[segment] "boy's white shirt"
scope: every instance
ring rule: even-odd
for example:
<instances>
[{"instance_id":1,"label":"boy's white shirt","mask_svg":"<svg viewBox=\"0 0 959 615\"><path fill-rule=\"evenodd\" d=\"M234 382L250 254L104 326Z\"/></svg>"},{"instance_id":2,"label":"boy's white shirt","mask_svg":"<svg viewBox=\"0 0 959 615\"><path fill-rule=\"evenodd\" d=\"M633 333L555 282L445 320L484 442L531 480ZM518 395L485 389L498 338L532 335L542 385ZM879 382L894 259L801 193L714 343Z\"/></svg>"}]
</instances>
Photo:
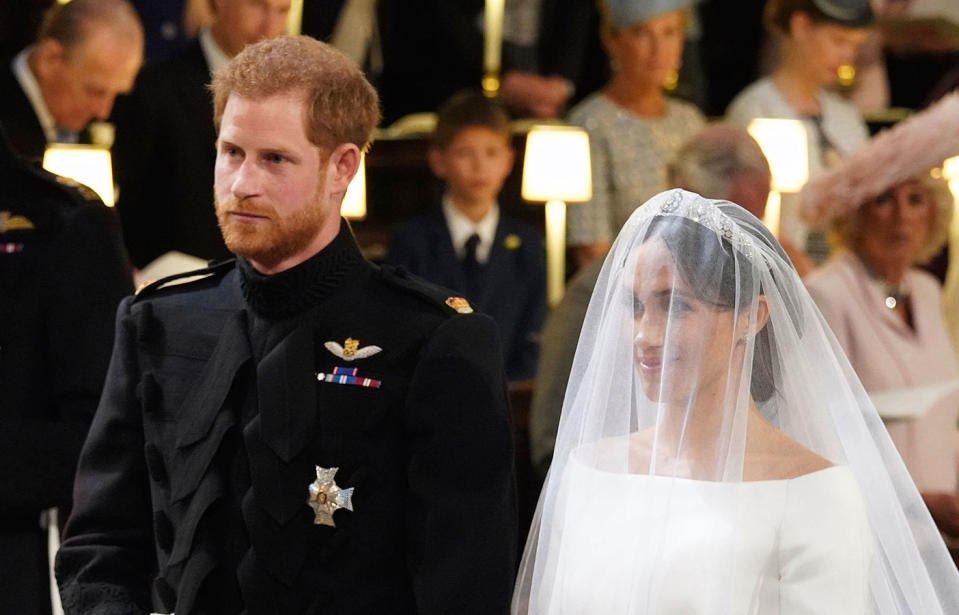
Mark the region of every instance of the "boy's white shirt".
<instances>
[{"instance_id":1,"label":"boy's white shirt","mask_svg":"<svg viewBox=\"0 0 959 615\"><path fill-rule=\"evenodd\" d=\"M455 207L448 193L443 195L442 204L442 209L454 248L458 259L463 259L465 255L465 243L474 233L478 235L480 240L476 252L477 261L484 264L488 261L491 249L494 241L500 215L498 204L494 203L488 212L480 221L475 223L466 216Z\"/></svg>"}]
</instances>

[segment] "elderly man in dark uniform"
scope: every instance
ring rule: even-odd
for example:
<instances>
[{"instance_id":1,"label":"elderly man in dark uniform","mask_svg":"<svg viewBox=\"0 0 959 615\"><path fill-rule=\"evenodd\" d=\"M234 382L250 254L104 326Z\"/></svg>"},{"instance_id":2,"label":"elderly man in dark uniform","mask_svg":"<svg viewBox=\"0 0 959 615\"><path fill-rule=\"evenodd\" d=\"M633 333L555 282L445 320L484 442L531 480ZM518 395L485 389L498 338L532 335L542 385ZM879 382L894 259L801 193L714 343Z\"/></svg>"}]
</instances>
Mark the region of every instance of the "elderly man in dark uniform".
<instances>
[{"instance_id":1,"label":"elderly man in dark uniform","mask_svg":"<svg viewBox=\"0 0 959 615\"><path fill-rule=\"evenodd\" d=\"M142 62L143 48L142 27L132 6L125 0L74 0L68 3L58 2L45 13L36 41L13 58L0 60L0 120L15 151L31 159L40 160L48 143L89 141L91 136L83 133L91 120L105 120L110 116L115 96L130 90Z\"/></svg>"},{"instance_id":2,"label":"elderly man in dark uniform","mask_svg":"<svg viewBox=\"0 0 959 615\"><path fill-rule=\"evenodd\" d=\"M349 60L328 46L307 37L282 37L249 46L213 78L218 137L215 177L216 211L226 243L238 257L192 276L158 281L121 305L117 318L117 337L106 389L81 458L72 513L56 569L67 613L174 612L178 613L501 613L508 609L516 548L515 488L503 369L493 321L473 312L466 301L397 271L374 267L362 257L338 208L379 116L375 92Z\"/></svg>"},{"instance_id":3,"label":"elderly man in dark uniform","mask_svg":"<svg viewBox=\"0 0 959 615\"><path fill-rule=\"evenodd\" d=\"M69 507L74 474L81 447L98 402L108 364L113 337L113 315L121 299L132 291L132 280L118 226L112 212L88 189L80 190L16 156L0 128L0 276L0 486L0 613L27 615L51 613L51 586L46 537L40 522L43 511L56 506L65 512Z\"/></svg>"}]
</instances>

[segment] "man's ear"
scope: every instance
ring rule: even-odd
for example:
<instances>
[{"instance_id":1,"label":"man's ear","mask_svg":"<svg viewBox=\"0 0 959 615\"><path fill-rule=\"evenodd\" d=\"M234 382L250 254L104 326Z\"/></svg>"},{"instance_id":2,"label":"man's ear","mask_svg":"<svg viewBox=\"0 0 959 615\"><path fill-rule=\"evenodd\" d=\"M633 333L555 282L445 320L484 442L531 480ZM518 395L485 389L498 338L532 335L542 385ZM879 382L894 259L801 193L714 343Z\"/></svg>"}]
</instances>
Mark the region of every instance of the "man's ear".
<instances>
[{"instance_id":1,"label":"man's ear","mask_svg":"<svg viewBox=\"0 0 959 615\"><path fill-rule=\"evenodd\" d=\"M789 18L789 37L799 40L804 40L814 25L812 20L807 13L800 11L794 11Z\"/></svg>"},{"instance_id":2,"label":"man's ear","mask_svg":"<svg viewBox=\"0 0 959 615\"><path fill-rule=\"evenodd\" d=\"M445 179L447 170L446 161L444 154L440 149L434 146L430 146L427 152L427 162L433 174L440 179Z\"/></svg>"},{"instance_id":3,"label":"man's ear","mask_svg":"<svg viewBox=\"0 0 959 615\"><path fill-rule=\"evenodd\" d=\"M330 152L326 169L326 192L331 195L343 195L359 168L361 157L361 153L358 147L352 143L344 143L339 145Z\"/></svg>"},{"instance_id":4,"label":"man's ear","mask_svg":"<svg viewBox=\"0 0 959 615\"><path fill-rule=\"evenodd\" d=\"M42 80L48 80L53 78L53 72L57 66L63 63L66 58L66 50L60 42L54 39L48 38L44 38L37 42L33 54L34 61L32 68L36 68L37 76Z\"/></svg>"}]
</instances>

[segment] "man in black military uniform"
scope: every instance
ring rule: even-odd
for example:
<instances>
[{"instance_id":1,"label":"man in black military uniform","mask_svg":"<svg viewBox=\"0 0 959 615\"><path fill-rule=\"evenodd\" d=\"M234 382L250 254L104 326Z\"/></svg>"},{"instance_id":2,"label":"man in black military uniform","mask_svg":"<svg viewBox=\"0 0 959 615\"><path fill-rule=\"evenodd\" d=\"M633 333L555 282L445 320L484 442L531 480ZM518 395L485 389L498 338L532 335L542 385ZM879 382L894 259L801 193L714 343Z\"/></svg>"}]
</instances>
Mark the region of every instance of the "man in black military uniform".
<instances>
[{"instance_id":1,"label":"man in black military uniform","mask_svg":"<svg viewBox=\"0 0 959 615\"><path fill-rule=\"evenodd\" d=\"M226 243L239 258L201 272L199 280L161 280L120 305L109 380L80 461L73 510L56 566L67 613L129 613L155 611L178 613L505 613L512 589L516 532L513 462L502 363L493 321L472 311L467 302L395 270L376 268L362 258L338 207L378 118L376 95L357 68L334 49L307 37L283 37L249 46L213 78L217 130L216 211Z\"/></svg>"},{"instance_id":2,"label":"man in black military uniform","mask_svg":"<svg viewBox=\"0 0 959 615\"><path fill-rule=\"evenodd\" d=\"M99 400L113 340L113 316L121 299L132 291L132 279L115 216L88 188L81 191L16 156L0 128L0 282L0 486L0 612L24 615L50 613L50 579L46 537L41 526L41 512L52 507L69 508L74 473L81 446Z\"/></svg>"}]
</instances>

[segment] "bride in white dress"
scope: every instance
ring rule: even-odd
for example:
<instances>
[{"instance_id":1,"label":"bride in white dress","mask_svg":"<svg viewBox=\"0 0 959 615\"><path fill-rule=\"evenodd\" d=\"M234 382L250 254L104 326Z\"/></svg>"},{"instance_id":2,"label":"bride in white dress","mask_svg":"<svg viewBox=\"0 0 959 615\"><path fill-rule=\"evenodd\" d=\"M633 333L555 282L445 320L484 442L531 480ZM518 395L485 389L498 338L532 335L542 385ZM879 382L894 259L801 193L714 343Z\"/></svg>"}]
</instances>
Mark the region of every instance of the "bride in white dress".
<instances>
[{"instance_id":1,"label":"bride in white dress","mask_svg":"<svg viewBox=\"0 0 959 615\"><path fill-rule=\"evenodd\" d=\"M654 614L810 614L913 613L925 615L959 612L959 575L868 398L778 243L758 220L737 206L676 190L658 195L633 213L607 257L588 311L570 378L554 455L527 544L514 596L513 613Z\"/></svg>"}]
</instances>

